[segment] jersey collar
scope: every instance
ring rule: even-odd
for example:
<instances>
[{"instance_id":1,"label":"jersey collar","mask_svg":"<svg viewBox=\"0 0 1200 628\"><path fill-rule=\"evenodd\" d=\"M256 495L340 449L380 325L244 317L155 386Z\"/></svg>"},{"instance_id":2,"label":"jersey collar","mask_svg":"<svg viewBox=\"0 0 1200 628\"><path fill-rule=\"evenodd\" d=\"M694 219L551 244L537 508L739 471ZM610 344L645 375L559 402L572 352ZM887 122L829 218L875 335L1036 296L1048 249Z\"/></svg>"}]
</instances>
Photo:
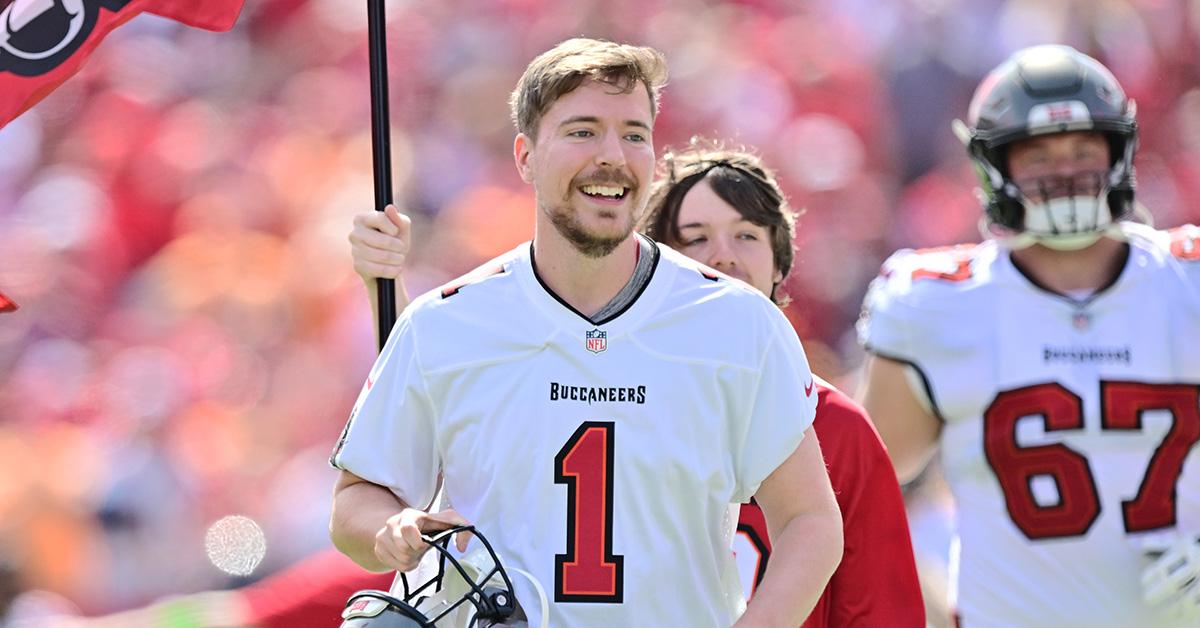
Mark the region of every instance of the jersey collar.
<instances>
[{"instance_id":1,"label":"jersey collar","mask_svg":"<svg viewBox=\"0 0 1200 628\"><path fill-rule=\"evenodd\" d=\"M518 275L527 293L538 307L560 326L578 326L580 322L590 327L622 328L641 318L650 301L656 301L662 285L666 283L658 245L644 235L636 234L640 251L637 265L629 283L600 312L600 317L589 317L575 309L552 290L537 273L532 242L525 246L520 256L522 263Z\"/></svg>"}]
</instances>

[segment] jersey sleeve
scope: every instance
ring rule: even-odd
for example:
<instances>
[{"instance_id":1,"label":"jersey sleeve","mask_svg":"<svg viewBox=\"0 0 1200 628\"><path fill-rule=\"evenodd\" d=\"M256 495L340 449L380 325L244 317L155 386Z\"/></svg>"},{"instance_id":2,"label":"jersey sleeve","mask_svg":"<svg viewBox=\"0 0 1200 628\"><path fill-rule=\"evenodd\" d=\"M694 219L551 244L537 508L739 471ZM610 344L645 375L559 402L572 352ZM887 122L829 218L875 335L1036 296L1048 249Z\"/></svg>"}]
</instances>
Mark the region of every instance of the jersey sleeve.
<instances>
[{"instance_id":1,"label":"jersey sleeve","mask_svg":"<svg viewBox=\"0 0 1200 628\"><path fill-rule=\"evenodd\" d=\"M981 334L992 334L990 323L995 313L991 295L995 295L992 265L998 253L994 245L965 244L918 251L900 250L885 261L880 274L869 286L857 328L859 340L867 352L908 366L909 384L917 398L923 400L934 417L943 418L942 403L947 386L959 381L962 372L956 366L977 347Z\"/></svg>"},{"instance_id":2,"label":"jersey sleeve","mask_svg":"<svg viewBox=\"0 0 1200 628\"><path fill-rule=\"evenodd\" d=\"M861 407L835 389L823 390L820 414L815 426L842 514L845 545L843 559L832 577L823 600L828 625L886 625L901 628L919 628L925 625L924 609L901 491L883 443Z\"/></svg>"},{"instance_id":3,"label":"jersey sleeve","mask_svg":"<svg viewBox=\"0 0 1200 628\"><path fill-rule=\"evenodd\" d=\"M417 508L426 508L434 497L441 465L435 427L435 407L428 394L425 379L420 366L416 335L411 308L402 315L373 367L361 392L330 460L333 466L389 489L407 504Z\"/></svg>"},{"instance_id":4,"label":"jersey sleeve","mask_svg":"<svg viewBox=\"0 0 1200 628\"><path fill-rule=\"evenodd\" d=\"M758 373L749 416L740 445L735 450L736 480L734 502L746 502L756 492L761 482L793 453L814 420L816 401L815 383L806 356L798 338L783 313L771 306L769 338Z\"/></svg>"},{"instance_id":5,"label":"jersey sleeve","mask_svg":"<svg viewBox=\"0 0 1200 628\"><path fill-rule=\"evenodd\" d=\"M908 268L915 253L910 250L903 250L895 253L885 261L879 275L871 283L865 297L861 315L856 327L860 342L869 352L910 362L915 361L918 351L913 333L914 327L913 323L914 313L905 298L911 287L911 272Z\"/></svg>"}]
</instances>

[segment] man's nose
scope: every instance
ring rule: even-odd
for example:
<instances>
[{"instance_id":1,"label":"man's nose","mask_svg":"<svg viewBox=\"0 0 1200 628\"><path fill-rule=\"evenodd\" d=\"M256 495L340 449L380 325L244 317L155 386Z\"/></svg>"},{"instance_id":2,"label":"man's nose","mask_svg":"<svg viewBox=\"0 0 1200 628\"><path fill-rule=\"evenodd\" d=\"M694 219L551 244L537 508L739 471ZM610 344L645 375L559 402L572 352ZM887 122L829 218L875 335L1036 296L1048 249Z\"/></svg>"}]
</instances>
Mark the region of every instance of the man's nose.
<instances>
[{"instance_id":1,"label":"man's nose","mask_svg":"<svg viewBox=\"0 0 1200 628\"><path fill-rule=\"evenodd\" d=\"M599 149L596 155L596 161L597 165L616 167L623 167L626 163L624 151L619 134L615 133L605 133L601 139Z\"/></svg>"}]
</instances>

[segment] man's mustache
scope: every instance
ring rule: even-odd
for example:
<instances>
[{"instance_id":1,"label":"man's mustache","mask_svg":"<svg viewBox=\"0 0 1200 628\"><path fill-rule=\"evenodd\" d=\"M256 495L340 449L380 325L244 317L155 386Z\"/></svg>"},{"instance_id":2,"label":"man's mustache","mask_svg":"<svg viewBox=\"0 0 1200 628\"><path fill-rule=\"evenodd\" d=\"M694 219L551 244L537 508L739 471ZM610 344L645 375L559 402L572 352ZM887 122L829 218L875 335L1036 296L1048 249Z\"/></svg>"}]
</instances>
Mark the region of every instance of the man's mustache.
<instances>
[{"instance_id":1,"label":"man's mustache","mask_svg":"<svg viewBox=\"0 0 1200 628\"><path fill-rule=\"evenodd\" d=\"M586 185L614 185L632 189L637 187L634 181L623 172L615 170L598 170L584 177L574 179L572 187L578 187Z\"/></svg>"}]
</instances>

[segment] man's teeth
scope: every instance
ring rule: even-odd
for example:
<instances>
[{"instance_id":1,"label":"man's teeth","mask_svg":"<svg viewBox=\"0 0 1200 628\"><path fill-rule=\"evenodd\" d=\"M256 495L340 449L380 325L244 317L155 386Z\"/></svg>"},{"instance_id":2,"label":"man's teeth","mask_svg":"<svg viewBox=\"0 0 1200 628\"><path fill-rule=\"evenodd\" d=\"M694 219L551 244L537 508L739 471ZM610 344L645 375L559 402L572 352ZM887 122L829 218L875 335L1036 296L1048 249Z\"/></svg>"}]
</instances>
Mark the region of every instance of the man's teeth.
<instances>
[{"instance_id":1,"label":"man's teeth","mask_svg":"<svg viewBox=\"0 0 1200 628\"><path fill-rule=\"evenodd\" d=\"M584 193L593 196L602 196L614 198L619 198L623 196L625 192L625 187L597 185L586 185L581 188Z\"/></svg>"}]
</instances>

